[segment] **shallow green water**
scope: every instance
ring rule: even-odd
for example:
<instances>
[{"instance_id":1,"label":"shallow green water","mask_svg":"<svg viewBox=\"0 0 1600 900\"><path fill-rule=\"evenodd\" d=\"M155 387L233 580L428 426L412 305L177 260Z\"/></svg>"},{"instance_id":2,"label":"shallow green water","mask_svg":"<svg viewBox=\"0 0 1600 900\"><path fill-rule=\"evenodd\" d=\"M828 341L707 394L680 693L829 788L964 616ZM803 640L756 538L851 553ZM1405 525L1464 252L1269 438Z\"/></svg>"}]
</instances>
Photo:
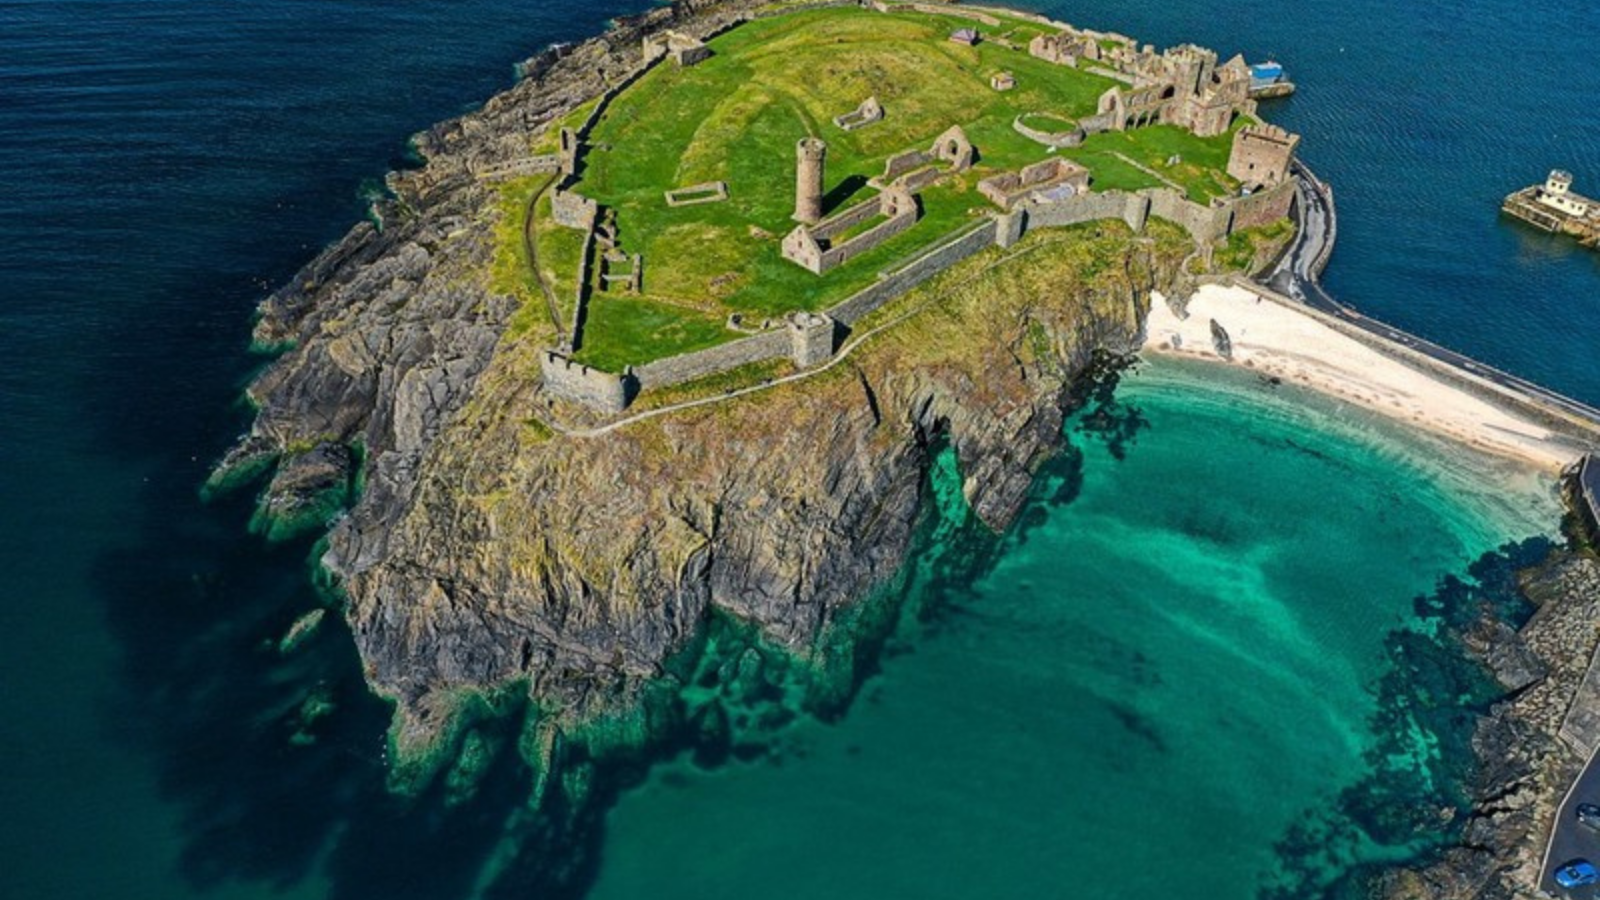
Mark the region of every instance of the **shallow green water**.
<instances>
[{"instance_id":1,"label":"shallow green water","mask_svg":"<svg viewBox=\"0 0 1600 900\"><path fill-rule=\"evenodd\" d=\"M1280 846L1292 826L1309 822L1348 832L1335 799L1367 773L1366 753L1418 750L1416 734L1373 734L1376 680L1386 671L1384 637L1413 618L1412 599L1501 542L1547 529L1558 519L1547 485L1532 477L1403 438L1364 416L1221 370L1163 367L1126 378L1116 397L1148 421L1119 462L1105 442L1077 433L1082 470L1065 460L1045 478L1019 529L987 541L969 526L948 525L922 548L899 648L840 724L799 726L776 759L703 772L684 762L661 768L611 813L596 897L919 897L1036 896L1245 898L1308 867L1316 881L1384 850L1370 845L1317 861L1305 846ZM1493 483L1493 499L1469 487Z\"/></svg>"}]
</instances>

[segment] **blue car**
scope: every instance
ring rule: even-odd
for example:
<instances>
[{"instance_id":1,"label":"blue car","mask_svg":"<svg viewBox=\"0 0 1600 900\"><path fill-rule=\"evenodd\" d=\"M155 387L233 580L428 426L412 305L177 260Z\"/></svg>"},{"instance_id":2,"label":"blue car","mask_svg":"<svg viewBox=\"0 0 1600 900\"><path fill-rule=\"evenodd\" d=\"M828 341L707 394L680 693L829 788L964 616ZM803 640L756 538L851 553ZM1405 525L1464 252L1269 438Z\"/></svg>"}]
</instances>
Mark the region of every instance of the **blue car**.
<instances>
[{"instance_id":1,"label":"blue car","mask_svg":"<svg viewBox=\"0 0 1600 900\"><path fill-rule=\"evenodd\" d=\"M1567 863L1556 870L1554 874L1554 881L1563 888L1573 888L1593 884L1600 881L1600 871L1587 860L1579 859Z\"/></svg>"}]
</instances>

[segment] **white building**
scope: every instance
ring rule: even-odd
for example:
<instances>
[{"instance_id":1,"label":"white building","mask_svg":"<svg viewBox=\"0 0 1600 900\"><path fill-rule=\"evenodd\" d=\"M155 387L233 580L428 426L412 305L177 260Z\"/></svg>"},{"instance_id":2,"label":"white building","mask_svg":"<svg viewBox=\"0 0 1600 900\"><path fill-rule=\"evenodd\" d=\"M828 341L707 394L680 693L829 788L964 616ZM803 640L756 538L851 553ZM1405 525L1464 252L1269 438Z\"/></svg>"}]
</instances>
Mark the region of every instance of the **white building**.
<instances>
[{"instance_id":1,"label":"white building","mask_svg":"<svg viewBox=\"0 0 1600 900\"><path fill-rule=\"evenodd\" d=\"M1538 196L1538 202L1571 216L1582 218L1588 214L1592 203L1586 198L1570 193L1570 189L1573 179L1571 174L1562 170L1552 170Z\"/></svg>"}]
</instances>

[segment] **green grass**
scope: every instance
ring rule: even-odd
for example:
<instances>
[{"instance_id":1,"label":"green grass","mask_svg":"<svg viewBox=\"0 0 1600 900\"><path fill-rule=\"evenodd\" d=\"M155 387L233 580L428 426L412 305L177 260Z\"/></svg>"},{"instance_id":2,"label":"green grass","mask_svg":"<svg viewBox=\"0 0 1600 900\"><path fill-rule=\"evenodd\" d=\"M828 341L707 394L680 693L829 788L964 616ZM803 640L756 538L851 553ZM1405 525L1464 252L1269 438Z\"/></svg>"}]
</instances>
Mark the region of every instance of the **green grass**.
<instances>
[{"instance_id":1,"label":"green grass","mask_svg":"<svg viewBox=\"0 0 1600 900\"><path fill-rule=\"evenodd\" d=\"M1207 204L1212 198L1233 194L1240 184L1225 173L1235 131L1250 123L1241 116L1225 134L1203 139L1175 125L1155 125L1124 132L1108 132L1089 136L1081 147L1063 151L1064 155L1078 160L1091 169L1095 188L1101 189L1101 174L1092 160L1097 158L1102 167L1113 153L1120 153L1148 167L1185 189L1190 200ZM1168 160L1176 155L1180 161L1169 167ZM1134 168L1116 160L1125 170ZM1142 178L1150 182L1149 176L1141 174Z\"/></svg>"},{"instance_id":2,"label":"green grass","mask_svg":"<svg viewBox=\"0 0 1600 900\"><path fill-rule=\"evenodd\" d=\"M1131 191L1164 186L1162 182L1107 151L1100 151L1078 148L1064 151L1063 155L1080 162L1091 171L1091 186L1094 191L1107 191L1114 190Z\"/></svg>"},{"instance_id":3,"label":"green grass","mask_svg":"<svg viewBox=\"0 0 1600 900\"><path fill-rule=\"evenodd\" d=\"M597 292L590 298L582 345L575 357L579 361L603 370L619 372L628 365L710 347L738 334L727 330L722 318L646 299L609 295Z\"/></svg>"},{"instance_id":4,"label":"green grass","mask_svg":"<svg viewBox=\"0 0 1600 900\"><path fill-rule=\"evenodd\" d=\"M1022 123L1026 126L1050 134L1055 134L1071 132L1078 126L1076 120L1048 114L1034 113L1023 114Z\"/></svg>"},{"instance_id":5,"label":"green grass","mask_svg":"<svg viewBox=\"0 0 1600 900\"><path fill-rule=\"evenodd\" d=\"M887 156L912 147L924 147L951 124L962 124L979 146L985 170L1019 167L1040 158L1043 150L1010 129L1011 120L1023 110L1053 110L1069 117L1091 113L1099 95L1112 81L1046 63L999 46L959 47L944 39L959 19L911 13L884 15L851 8L803 12L747 25L713 41L716 56L694 68L658 67L614 102L592 138L598 149L590 154L581 190L617 209L623 246L645 254L650 294L704 308L768 313L827 306L874 279L877 269L959 227L969 208L984 205L970 190L975 179L925 191L926 219L894 242L819 278L781 259L779 243L792 224L794 143L815 132L829 142L828 177L831 213L861 195L839 188L879 174ZM727 203L676 209L665 206L662 193L674 187L710 180L728 181L732 197ZM875 93L889 113L884 121L849 134L833 126L830 120ZM987 86L990 73L1009 68L1025 83L1004 95Z\"/></svg>"},{"instance_id":6,"label":"green grass","mask_svg":"<svg viewBox=\"0 0 1600 900\"><path fill-rule=\"evenodd\" d=\"M557 225L550 215L551 200L548 194L540 199L536 209L535 236L540 268L556 295L558 308L562 314L564 322L569 322L575 310L578 277L586 235L580 230Z\"/></svg>"},{"instance_id":7,"label":"green grass","mask_svg":"<svg viewBox=\"0 0 1600 900\"><path fill-rule=\"evenodd\" d=\"M514 297L519 305L508 327L512 334L553 334L543 297L527 255L522 233L529 199L552 178L547 174L507 180L499 188L496 204L498 214L494 228L495 249L490 268L490 288L493 293Z\"/></svg>"},{"instance_id":8,"label":"green grass","mask_svg":"<svg viewBox=\"0 0 1600 900\"><path fill-rule=\"evenodd\" d=\"M749 23L712 40L713 57L695 67L657 66L614 100L592 134L578 190L616 211L621 249L645 257L644 296L625 300L598 294L585 330L584 362L613 369L738 337L722 326L729 312L765 315L826 308L875 281L879 273L951 234L990 206L974 190L979 178L1046 159L1045 149L1014 131L1012 121L1026 113L1038 125L1056 131L1095 111L1098 97L1118 82L1089 72L1045 62L990 41L968 48L947 41L951 29L971 24L962 18L909 11L881 14L854 7L803 11ZM793 228L794 145L812 134L827 140L828 214L864 198L864 185L895 152L928 146L939 133L959 123L980 151L976 169L923 191L921 221L904 233L820 277L781 258L781 238ZM1134 190L1162 183L1112 155L1117 151L1159 171L1202 201L1232 188L1222 173L1231 138L1200 139L1174 128L1149 128L1131 134L1097 135L1068 155L1090 167L1096 188ZM665 204L665 191L718 179L730 185L727 202L674 208ZM565 265L577 251L540 226L538 249L563 298L570 296ZM833 126L833 117L853 109L871 94L886 108L885 120L852 133ZM1016 75L1017 89L998 93L989 86L990 76L1003 69ZM1007 20L1022 45L1040 27ZM1176 153L1184 162L1169 169L1164 163ZM588 112L580 108L566 117L576 123Z\"/></svg>"},{"instance_id":9,"label":"green grass","mask_svg":"<svg viewBox=\"0 0 1600 900\"><path fill-rule=\"evenodd\" d=\"M1219 271L1236 271L1249 274L1266 265L1279 252L1286 241L1292 236L1293 224L1286 218L1261 226L1235 231L1222 243L1213 256L1213 268Z\"/></svg>"}]
</instances>

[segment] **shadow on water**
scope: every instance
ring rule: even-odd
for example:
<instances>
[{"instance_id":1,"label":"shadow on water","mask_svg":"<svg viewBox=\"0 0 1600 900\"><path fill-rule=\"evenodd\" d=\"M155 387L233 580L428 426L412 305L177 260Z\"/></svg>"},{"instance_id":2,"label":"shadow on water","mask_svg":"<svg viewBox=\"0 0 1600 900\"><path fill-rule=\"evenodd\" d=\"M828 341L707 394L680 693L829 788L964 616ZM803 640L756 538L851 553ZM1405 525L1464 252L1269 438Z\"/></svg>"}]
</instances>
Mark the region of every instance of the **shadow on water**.
<instances>
[{"instance_id":1,"label":"shadow on water","mask_svg":"<svg viewBox=\"0 0 1600 900\"><path fill-rule=\"evenodd\" d=\"M245 532L253 501L244 495L206 506L197 496L210 462L246 424L236 396L243 379L239 324L264 283L281 283L300 260L291 248L262 273L223 270L236 255L217 252L218 266L151 292L146 309L195 309L195 296L223 299L191 315L132 315L95 371L116 371L116 383L142 386L132 393L97 382L72 387L96 443L142 463L146 478L122 545L98 554L91 566L91 584L121 653L119 677L102 701L110 740L150 759L161 794L178 811L178 875L199 891L245 881L339 900L374 897L443 900L477 894L491 855L508 840L538 843L541 858L560 858L559 867L523 861L500 880L581 871L596 838L578 844L525 813L531 777L515 748L521 714L479 725L478 734L490 752L478 791L454 789L444 779L414 799L389 792L384 754L390 706L368 692L353 642L339 615L328 615L306 640L285 653L277 645L300 616L324 605L308 575L309 541L270 546ZM518 896L573 896L535 880L515 884ZM326 209L326 197L299 205Z\"/></svg>"},{"instance_id":2,"label":"shadow on water","mask_svg":"<svg viewBox=\"0 0 1600 900\"><path fill-rule=\"evenodd\" d=\"M197 511L171 496L166 527L147 527L148 543L105 556L95 575L108 602L109 620L124 649L124 678L108 704L116 732L153 752L162 792L182 810L181 875L198 889L234 880L259 881L287 890L321 874L331 882L327 897L445 898L470 896L485 859L526 797L529 775L512 747L519 718L496 723L499 751L483 779L484 787L464 802L453 799L442 784L409 801L388 792L383 754L389 707L367 691L349 634L337 616L329 616L304 642L284 653L277 645L297 616L318 603L304 572L305 544L267 550L236 532L246 504L235 502L215 511Z\"/></svg>"}]
</instances>

